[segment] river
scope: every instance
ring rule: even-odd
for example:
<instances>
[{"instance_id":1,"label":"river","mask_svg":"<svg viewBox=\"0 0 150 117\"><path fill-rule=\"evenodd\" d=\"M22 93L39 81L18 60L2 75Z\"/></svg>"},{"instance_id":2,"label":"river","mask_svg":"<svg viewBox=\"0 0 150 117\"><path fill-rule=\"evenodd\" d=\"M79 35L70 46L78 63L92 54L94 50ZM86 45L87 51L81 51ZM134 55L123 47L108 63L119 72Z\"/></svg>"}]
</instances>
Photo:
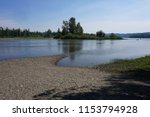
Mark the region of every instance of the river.
<instances>
[{"instance_id":1,"label":"river","mask_svg":"<svg viewBox=\"0 0 150 117\"><path fill-rule=\"evenodd\" d=\"M115 40L101 40L103 41L97 40L52 40L54 39L48 40L25 40L5 39L0 39L0 60L6 60L20 58L36 57L43 56L63 55L67 56L61 60L57 63L59 66L80 67L92 66L100 64L104 64L112 62L119 59L129 59L142 57L148 55L150 55L150 39L135 39Z\"/></svg>"}]
</instances>

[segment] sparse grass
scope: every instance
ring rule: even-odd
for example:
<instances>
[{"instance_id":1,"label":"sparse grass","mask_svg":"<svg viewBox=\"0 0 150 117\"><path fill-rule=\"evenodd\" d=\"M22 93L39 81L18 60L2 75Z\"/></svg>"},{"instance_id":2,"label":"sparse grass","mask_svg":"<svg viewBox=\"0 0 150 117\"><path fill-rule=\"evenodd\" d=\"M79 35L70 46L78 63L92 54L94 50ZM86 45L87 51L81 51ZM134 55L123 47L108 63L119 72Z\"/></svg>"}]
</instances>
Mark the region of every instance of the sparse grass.
<instances>
[{"instance_id":1,"label":"sparse grass","mask_svg":"<svg viewBox=\"0 0 150 117\"><path fill-rule=\"evenodd\" d=\"M150 56L145 56L147 57L137 58L139 59L125 60L120 60L113 63L108 64L100 65L96 67L97 69L109 72L122 73L134 72L136 71L141 72L145 72L150 73Z\"/></svg>"}]
</instances>

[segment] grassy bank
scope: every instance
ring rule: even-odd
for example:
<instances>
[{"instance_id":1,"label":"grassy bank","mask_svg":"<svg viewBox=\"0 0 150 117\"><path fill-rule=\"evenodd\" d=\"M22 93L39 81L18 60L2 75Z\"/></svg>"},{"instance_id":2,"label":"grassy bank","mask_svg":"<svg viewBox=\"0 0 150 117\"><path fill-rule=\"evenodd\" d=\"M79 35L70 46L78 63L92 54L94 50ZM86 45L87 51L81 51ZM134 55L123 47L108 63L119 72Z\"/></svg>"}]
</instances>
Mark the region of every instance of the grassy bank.
<instances>
[{"instance_id":1,"label":"grassy bank","mask_svg":"<svg viewBox=\"0 0 150 117\"><path fill-rule=\"evenodd\" d=\"M97 89L97 93L103 92L102 93L102 95L103 99L114 100L149 100L150 98L150 56L146 56L148 57L137 58L139 59L127 60L118 61L110 64L105 65L101 65L96 68L101 72L101 71L105 71L112 74L114 75L107 79L107 81L111 84L107 87L102 88L104 89L98 90Z\"/></svg>"},{"instance_id":2,"label":"grassy bank","mask_svg":"<svg viewBox=\"0 0 150 117\"><path fill-rule=\"evenodd\" d=\"M149 73L150 75L150 56L145 56L147 57L137 58L139 59L127 60L123 60L117 61L113 63L101 65L100 65L95 68L102 70L110 72L121 73L130 73L135 72L135 71L140 73L145 72Z\"/></svg>"}]
</instances>

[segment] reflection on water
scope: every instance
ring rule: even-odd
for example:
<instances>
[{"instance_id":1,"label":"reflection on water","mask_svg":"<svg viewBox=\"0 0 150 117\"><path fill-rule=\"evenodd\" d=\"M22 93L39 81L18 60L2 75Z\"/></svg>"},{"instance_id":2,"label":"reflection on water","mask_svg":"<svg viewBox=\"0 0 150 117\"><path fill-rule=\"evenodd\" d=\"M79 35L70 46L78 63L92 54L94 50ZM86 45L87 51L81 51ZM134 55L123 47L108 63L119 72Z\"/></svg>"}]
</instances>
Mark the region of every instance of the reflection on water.
<instances>
[{"instance_id":1,"label":"reflection on water","mask_svg":"<svg viewBox=\"0 0 150 117\"><path fill-rule=\"evenodd\" d=\"M69 53L67 57L58 62L58 65L61 66L80 67L88 66L92 66L100 64L104 64L112 62L119 59L128 59L142 57L148 55L150 55L150 40L145 40L147 39L140 40L133 39L129 40L105 40L101 41L95 40L87 40L76 42L74 46L72 47L77 47L80 49L72 53ZM79 42L83 42L81 43L79 45Z\"/></svg>"},{"instance_id":2,"label":"reflection on water","mask_svg":"<svg viewBox=\"0 0 150 117\"><path fill-rule=\"evenodd\" d=\"M57 65L64 66L91 66L99 64L108 63L113 61L117 59L127 59L141 57L146 55L150 55L150 39L144 39L140 40L134 39L130 39L126 40L113 40L115 41L109 40L105 40L101 41L97 40L16 40L0 41L0 60L6 59L10 59L27 57L44 56L48 56L64 54L68 56L57 63L59 64Z\"/></svg>"},{"instance_id":3,"label":"reflection on water","mask_svg":"<svg viewBox=\"0 0 150 117\"><path fill-rule=\"evenodd\" d=\"M69 56L71 61L75 60L76 56L76 53L82 50L82 41L80 40L64 40L64 42L63 40L59 46L63 47L62 48L63 53L64 53L68 56Z\"/></svg>"}]
</instances>

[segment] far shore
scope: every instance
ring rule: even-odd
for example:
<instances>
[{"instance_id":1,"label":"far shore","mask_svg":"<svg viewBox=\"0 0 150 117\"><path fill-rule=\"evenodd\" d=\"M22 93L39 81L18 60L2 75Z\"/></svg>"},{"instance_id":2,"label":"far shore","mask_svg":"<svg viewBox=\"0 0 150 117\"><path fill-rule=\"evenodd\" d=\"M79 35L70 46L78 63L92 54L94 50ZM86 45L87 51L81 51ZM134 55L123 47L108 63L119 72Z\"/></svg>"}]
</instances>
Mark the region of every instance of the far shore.
<instances>
[{"instance_id":1,"label":"far shore","mask_svg":"<svg viewBox=\"0 0 150 117\"><path fill-rule=\"evenodd\" d=\"M11 39L16 40L48 40L53 39L55 38L50 38L46 37L48 38L44 37L9 37L11 38L8 37L6 38L0 38L0 40L13 40Z\"/></svg>"},{"instance_id":2,"label":"far shore","mask_svg":"<svg viewBox=\"0 0 150 117\"><path fill-rule=\"evenodd\" d=\"M111 38L107 37L103 38L95 38L91 37L81 38L75 38L77 37L71 38L72 37L68 38L70 37L66 38L61 38L47 37L9 37L11 38L7 37L6 38L4 37L2 38L0 38L0 40L12 40L10 39L17 40L49 40L54 39L67 40L125 40L122 38Z\"/></svg>"},{"instance_id":3,"label":"far shore","mask_svg":"<svg viewBox=\"0 0 150 117\"><path fill-rule=\"evenodd\" d=\"M3 61L0 61L0 99L3 100L55 100L59 99L64 100L84 99L85 100L87 99L102 100L106 99L110 100L123 99L129 100L127 99L150 99L150 84L149 75L150 77L149 66L150 58L148 57L137 59L136 60L122 61L106 65L102 65L91 68L80 68L60 67L55 64L64 56L53 56L51 57L41 57L27 58ZM137 62L139 66L135 66L136 62ZM140 68L144 69L140 71ZM129 69L132 72L128 72ZM146 68L144 66L147 64Z\"/></svg>"}]
</instances>

